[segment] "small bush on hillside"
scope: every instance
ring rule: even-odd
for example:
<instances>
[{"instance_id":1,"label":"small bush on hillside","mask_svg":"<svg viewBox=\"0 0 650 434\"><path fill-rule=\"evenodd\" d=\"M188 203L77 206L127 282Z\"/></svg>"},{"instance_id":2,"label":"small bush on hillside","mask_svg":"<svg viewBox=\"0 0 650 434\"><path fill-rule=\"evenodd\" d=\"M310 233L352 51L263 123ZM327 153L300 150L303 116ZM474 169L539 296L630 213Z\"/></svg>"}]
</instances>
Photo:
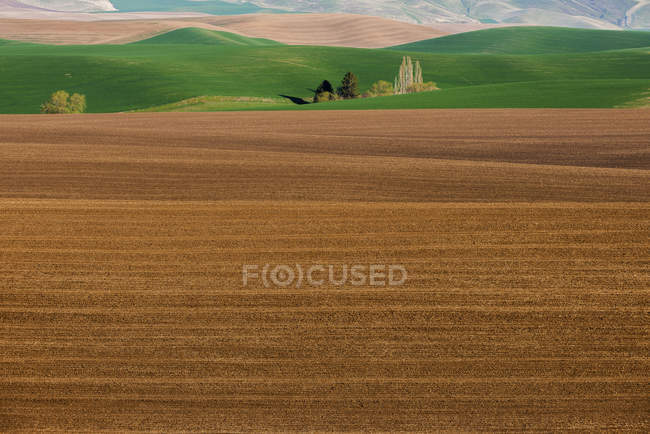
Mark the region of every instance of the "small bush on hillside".
<instances>
[{"instance_id":1,"label":"small bush on hillside","mask_svg":"<svg viewBox=\"0 0 650 434\"><path fill-rule=\"evenodd\" d=\"M388 96L394 94L394 88L392 84L384 80L380 80L372 85L368 91L364 95L364 97L369 97Z\"/></svg>"},{"instance_id":2,"label":"small bush on hillside","mask_svg":"<svg viewBox=\"0 0 650 434\"><path fill-rule=\"evenodd\" d=\"M41 112L44 113L53 114L68 113L69 107L69 94L64 91L57 91L51 95L50 100L41 105Z\"/></svg>"},{"instance_id":3,"label":"small bush on hillside","mask_svg":"<svg viewBox=\"0 0 650 434\"><path fill-rule=\"evenodd\" d=\"M323 91L315 95L314 99L314 103L319 103L324 102L335 101L339 99L338 95L332 92Z\"/></svg>"},{"instance_id":4,"label":"small bush on hillside","mask_svg":"<svg viewBox=\"0 0 650 434\"><path fill-rule=\"evenodd\" d=\"M85 112L87 106L85 95L81 95L76 93L71 96L68 92L61 90L52 94L49 100L41 105L41 113L48 114L60 114L81 113Z\"/></svg>"},{"instance_id":5,"label":"small bush on hillside","mask_svg":"<svg viewBox=\"0 0 650 434\"><path fill-rule=\"evenodd\" d=\"M87 106L86 99L85 95L74 93L70 98L69 106L72 113L85 113Z\"/></svg>"},{"instance_id":6,"label":"small bush on hillside","mask_svg":"<svg viewBox=\"0 0 650 434\"><path fill-rule=\"evenodd\" d=\"M427 82L425 83L416 83L411 86L412 93L426 92L439 90L435 82Z\"/></svg>"}]
</instances>

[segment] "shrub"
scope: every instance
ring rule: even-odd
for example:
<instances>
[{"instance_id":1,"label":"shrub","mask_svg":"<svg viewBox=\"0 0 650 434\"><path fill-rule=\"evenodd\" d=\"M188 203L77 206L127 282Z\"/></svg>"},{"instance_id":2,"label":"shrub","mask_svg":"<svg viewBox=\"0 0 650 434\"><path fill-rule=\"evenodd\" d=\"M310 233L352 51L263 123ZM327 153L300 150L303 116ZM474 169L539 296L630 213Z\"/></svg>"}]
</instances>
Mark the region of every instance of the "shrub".
<instances>
[{"instance_id":1,"label":"shrub","mask_svg":"<svg viewBox=\"0 0 650 434\"><path fill-rule=\"evenodd\" d=\"M439 90L435 82L427 82L425 83L414 83L411 88L411 93L427 92Z\"/></svg>"},{"instance_id":2,"label":"shrub","mask_svg":"<svg viewBox=\"0 0 650 434\"><path fill-rule=\"evenodd\" d=\"M70 97L70 101L69 106L72 113L84 113L87 107L85 95L81 95L76 93Z\"/></svg>"},{"instance_id":3,"label":"shrub","mask_svg":"<svg viewBox=\"0 0 650 434\"><path fill-rule=\"evenodd\" d=\"M57 91L51 95L50 100L41 105L41 113L56 114L69 113L69 94L64 91Z\"/></svg>"},{"instance_id":4,"label":"shrub","mask_svg":"<svg viewBox=\"0 0 650 434\"><path fill-rule=\"evenodd\" d=\"M61 90L52 94L49 100L41 105L41 113L50 114L59 114L82 113L86 111L86 97L76 93L71 96L68 92Z\"/></svg>"},{"instance_id":5,"label":"shrub","mask_svg":"<svg viewBox=\"0 0 650 434\"><path fill-rule=\"evenodd\" d=\"M314 99L314 103L327 102L331 101L335 101L339 99L337 95L335 93L331 92L324 91L319 93L315 95Z\"/></svg>"},{"instance_id":6,"label":"shrub","mask_svg":"<svg viewBox=\"0 0 650 434\"><path fill-rule=\"evenodd\" d=\"M394 93L394 88L392 84L384 80L380 80L372 85L368 91L363 95L366 97L373 97L393 95Z\"/></svg>"}]
</instances>

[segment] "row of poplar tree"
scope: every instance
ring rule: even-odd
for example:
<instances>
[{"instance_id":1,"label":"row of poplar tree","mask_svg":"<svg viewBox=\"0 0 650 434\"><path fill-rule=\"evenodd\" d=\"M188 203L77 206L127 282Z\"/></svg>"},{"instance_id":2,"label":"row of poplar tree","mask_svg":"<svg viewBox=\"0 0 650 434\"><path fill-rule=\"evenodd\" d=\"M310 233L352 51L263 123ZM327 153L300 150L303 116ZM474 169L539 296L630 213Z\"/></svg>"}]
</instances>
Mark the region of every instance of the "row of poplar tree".
<instances>
[{"instance_id":1,"label":"row of poplar tree","mask_svg":"<svg viewBox=\"0 0 650 434\"><path fill-rule=\"evenodd\" d=\"M395 78L393 83L381 80L373 84L367 92L361 95L358 89L358 79L353 73L348 72L343 79L340 87L335 90L330 82L326 80L321 83L315 92L314 103L332 101L343 99L352 99L360 96L367 97L398 95L439 90L434 82L424 82L423 77L423 71L419 61L413 62L410 56L404 56L398 74Z\"/></svg>"}]
</instances>

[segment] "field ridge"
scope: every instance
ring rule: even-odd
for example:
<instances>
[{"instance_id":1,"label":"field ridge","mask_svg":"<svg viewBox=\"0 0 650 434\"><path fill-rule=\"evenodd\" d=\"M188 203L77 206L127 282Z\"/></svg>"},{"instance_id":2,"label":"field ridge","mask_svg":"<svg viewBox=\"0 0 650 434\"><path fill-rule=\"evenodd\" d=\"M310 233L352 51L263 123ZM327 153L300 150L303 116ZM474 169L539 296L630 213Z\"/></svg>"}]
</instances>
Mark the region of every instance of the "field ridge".
<instances>
[{"instance_id":1,"label":"field ridge","mask_svg":"<svg viewBox=\"0 0 650 434\"><path fill-rule=\"evenodd\" d=\"M638 31L626 31L541 27L507 27L503 28L490 29L445 36L392 47L392 49L415 52L469 54L507 54L526 55L593 52L625 49L650 47L650 32Z\"/></svg>"}]
</instances>

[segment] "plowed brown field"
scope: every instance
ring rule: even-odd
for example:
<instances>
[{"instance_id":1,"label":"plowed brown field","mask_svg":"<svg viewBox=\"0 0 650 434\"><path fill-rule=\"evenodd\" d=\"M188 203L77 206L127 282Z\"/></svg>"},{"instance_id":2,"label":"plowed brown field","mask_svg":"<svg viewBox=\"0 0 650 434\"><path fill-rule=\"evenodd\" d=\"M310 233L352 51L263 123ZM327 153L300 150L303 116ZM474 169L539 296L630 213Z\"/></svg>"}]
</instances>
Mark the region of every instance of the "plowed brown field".
<instances>
[{"instance_id":1,"label":"plowed brown field","mask_svg":"<svg viewBox=\"0 0 650 434\"><path fill-rule=\"evenodd\" d=\"M120 14L94 15L101 19L88 21L74 20L73 16L66 19L65 15L59 19L20 19L2 18L0 13L0 38L47 44L122 44L144 39L179 28L195 27L240 34L244 36L266 38L293 45L317 45L368 48L379 48L398 45L466 31L495 27L490 25L443 24L433 27L412 24L376 17L346 14L257 14L230 16L177 17L149 19L145 16L127 15L120 19Z\"/></svg>"},{"instance_id":2,"label":"plowed brown field","mask_svg":"<svg viewBox=\"0 0 650 434\"><path fill-rule=\"evenodd\" d=\"M187 22L179 19L95 21L36 20L30 19L0 19L0 38L27 42L58 45L124 44L145 39L180 28L195 27L218 31L227 31L227 30L199 22Z\"/></svg>"},{"instance_id":3,"label":"plowed brown field","mask_svg":"<svg viewBox=\"0 0 650 434\"><path fill-rule=\"evenodd\" d=\"M648 430L650 243L650 111L453 111L87 115L83 116L0 116L0 431L256 431L355 430L396 431ZM343 286L265 288L260 281L243 287L243 264L404 264L410 279L401 287Z\"/></svg>"}]
</instances>

